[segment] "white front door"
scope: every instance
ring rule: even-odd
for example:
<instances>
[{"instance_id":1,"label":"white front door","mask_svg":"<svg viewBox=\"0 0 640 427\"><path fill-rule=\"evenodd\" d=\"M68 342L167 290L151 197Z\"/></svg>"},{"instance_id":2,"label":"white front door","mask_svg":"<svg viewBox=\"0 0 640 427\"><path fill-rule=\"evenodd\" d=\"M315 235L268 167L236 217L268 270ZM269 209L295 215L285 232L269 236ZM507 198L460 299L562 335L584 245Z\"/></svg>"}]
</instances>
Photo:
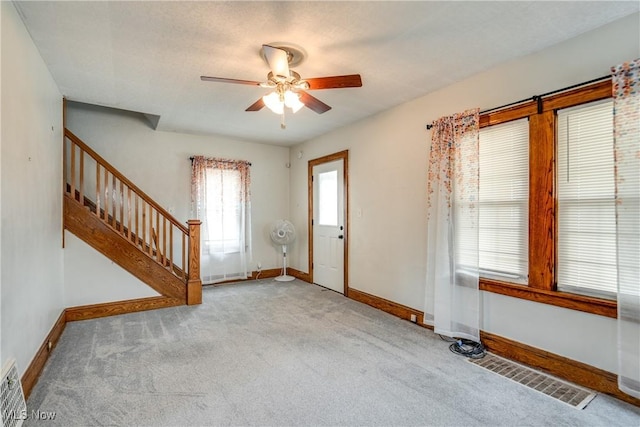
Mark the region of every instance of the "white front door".
<instances>
[{"instance_id":1,"label":"white front door","mask_svg":"<svg viewBox=\"0 0 640 427\"><path fill-rule=\"evenodd\" d=\"M312 171L313 181L313 281L317 284L344 294L344 260L345 224L344 187L344 160L340 159L314 166Z\"/></svg>"}]
</instances>

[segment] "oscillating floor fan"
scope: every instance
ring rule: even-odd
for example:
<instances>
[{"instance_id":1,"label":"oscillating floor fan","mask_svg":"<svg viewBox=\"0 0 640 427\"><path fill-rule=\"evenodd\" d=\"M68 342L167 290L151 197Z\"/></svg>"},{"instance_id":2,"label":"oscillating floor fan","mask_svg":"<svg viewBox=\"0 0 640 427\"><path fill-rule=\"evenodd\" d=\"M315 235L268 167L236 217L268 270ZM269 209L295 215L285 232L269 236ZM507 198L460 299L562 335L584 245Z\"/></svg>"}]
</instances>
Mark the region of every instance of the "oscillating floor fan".
<instances>
[{"instance_id":1,"label":"oscillating floor fan","mask_svg":"<svg viewBox=\"0 0 640 427\"><path fill-rule=\"evenodd\" d=\"M272 240L276 245L280 245L282 247L283 257L283 275L279 276L274 279L277 281L291 281L296 278L287 275L287 245L291 244L295 240L296 234L293 224L287 220L278 220L273 225L270 235Z\"/></svg>"}]
</instances>

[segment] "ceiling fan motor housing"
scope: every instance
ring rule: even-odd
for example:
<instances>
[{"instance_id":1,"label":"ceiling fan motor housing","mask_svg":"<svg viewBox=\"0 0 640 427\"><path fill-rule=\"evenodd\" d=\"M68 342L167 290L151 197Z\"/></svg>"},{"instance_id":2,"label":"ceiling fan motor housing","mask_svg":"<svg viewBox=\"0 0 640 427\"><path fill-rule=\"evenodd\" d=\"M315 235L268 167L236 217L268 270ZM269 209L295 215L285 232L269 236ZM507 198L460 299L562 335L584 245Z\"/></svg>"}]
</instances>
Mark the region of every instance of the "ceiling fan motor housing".
<instances>
[{"instance_id":1,"label":"ceiling fan motor housing","mask_svg":"<svg viewBox=\"0 0 640 427\"><path fill-rule=\"evenodd\" d=\"M265 45L269 46L283 50L287 53L287 57L288 63L290 67L295 67L301 64L306 59L307 55L306 51L300 46L291 43L285 42L273 42L271 43L266 43ZM269 65L263 49L261 48L259 52L262 59Z\"/></svg>"}]
</instances>

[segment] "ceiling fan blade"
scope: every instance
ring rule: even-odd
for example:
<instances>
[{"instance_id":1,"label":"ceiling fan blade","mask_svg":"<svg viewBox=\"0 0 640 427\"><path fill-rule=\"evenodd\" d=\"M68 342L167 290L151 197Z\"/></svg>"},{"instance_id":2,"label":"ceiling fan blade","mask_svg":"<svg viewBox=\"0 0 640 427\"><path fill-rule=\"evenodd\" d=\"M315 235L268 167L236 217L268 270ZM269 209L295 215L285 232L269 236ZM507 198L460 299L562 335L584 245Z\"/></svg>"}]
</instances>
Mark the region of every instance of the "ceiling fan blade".
<instances>
[{"instance_id":1,"label":"ceiling fan blade","mask_svg":"<svg viewBox=\"0 0 640 427\"><path fill-rule=\"evenodd\" d=\"M328 105L304 91L297 91L300 95L300 101L307 107L319 114L324 113L332 108Z\"/></svg>"},{"instance_id":2,"label":"ceiling fan blade","mask_svg":"<svg viewBox=\"0 0 640 427\"><path fill-rule=\"evenodd\" d=\"M248 107L245 111L258 111L262 109L265 105L263 99L261 98L259 98L255 103Z\"/></svg>"},{"instance_id":3,"label":"ceiling fan blade","mask_svg":"<svg viewBox=\"0 0 640 427\"><path fill-rule=\"evenodd\" d=\"M260 82L255 81L243 80L236 79L222 78L217 77L201 76L201 80L204 81L218 82L227 83L241 84L250 85L260 85Z\"/></svg>"},{"instance_id":4,"label":"ceiling fan blade","mask_svg":"<svg viewBox=\"0 0 640 427\"><path fill-rule=\"evenodd\" d=\"M263 45L263 52L266 60L269 65L274 76L281 76L286 79L290 77L288 62L288 54L285 50L267 45Z\"/></svg>"},{"instance_id":5,"label":"ceiling fan blade","mask_svg":"<svg viewBox=\"0 0 640 427\"><path fill-rule=\"evenodd\" d=\"M315 78L306 78L303 80L309 83L309 90L326 89L339 88L358 87L362 86L361 76L357 73L352 75L335 76Z\"/></svg>"}]
</instances>

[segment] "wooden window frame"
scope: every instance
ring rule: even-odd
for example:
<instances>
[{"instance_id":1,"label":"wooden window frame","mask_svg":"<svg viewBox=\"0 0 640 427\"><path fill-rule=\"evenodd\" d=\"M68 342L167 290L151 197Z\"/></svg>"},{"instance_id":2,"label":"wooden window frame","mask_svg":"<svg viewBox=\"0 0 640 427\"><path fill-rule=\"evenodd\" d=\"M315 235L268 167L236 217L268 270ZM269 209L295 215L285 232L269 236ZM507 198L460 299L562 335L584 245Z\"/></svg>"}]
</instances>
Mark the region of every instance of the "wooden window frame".
<instances>
[{"instance_id":1,"label":"wooden window frame","mask_svg":"<svg viewBox=\"0 0 640 427\"><path fill-rule=\"evenodd\" d=\"M480 128L486 127L524 118L529 118L530 187L529 192L529 276L528 285L520 285L480 277L480 290L614 318L617 318L617 301L557 291L557 286L555 266L557 262L556 245L557 226L556 219L557 200L555 185L555 169L557 114L558 110L612 97L612 84L610 79L582 87L484 114L480 118Z\"/></svg>"}]
</instances>

